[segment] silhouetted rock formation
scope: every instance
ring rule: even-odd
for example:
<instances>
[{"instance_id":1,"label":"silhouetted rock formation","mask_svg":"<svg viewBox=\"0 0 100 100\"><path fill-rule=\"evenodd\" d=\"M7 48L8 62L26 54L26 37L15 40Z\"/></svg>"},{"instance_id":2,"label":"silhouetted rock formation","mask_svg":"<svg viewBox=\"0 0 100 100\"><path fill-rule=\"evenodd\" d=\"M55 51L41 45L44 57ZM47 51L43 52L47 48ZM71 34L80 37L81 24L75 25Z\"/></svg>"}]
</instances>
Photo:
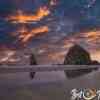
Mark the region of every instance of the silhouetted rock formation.
<instances>
[{"instance_id":1,"label":"silhouetted rock formation","mask_svg":"<svg viewBox=\"0 0 100 100\"><path fill-rule=\"evenodd\" d=\"M80 46L79 45L76 45L72 46L69 50L69 51L66 56L64 61L64 65L98 65L100 64L96 61L92 61L88 52ZM92 71L93 70L97 70L97 68L90 68L88 69L81 69L75 70L65 71L66 76L70 77L68 78L73 78L83 75Z\"/></svg>"},{"instance_id":2,"label":"silhouetted rock formation","mask_svg":"<svg viewBox=\"0 0 100 100\"><path fill-rule=\"evenodd\" d=\"M86 65L90 63L91 61L91 59L89 53L80 46L78 45L74 45L74 46L70 48L68 53L67 54L65 58L64 64L69 64L73 65L71 64L76 65L76 64L79 65L84 65L85 64Z\"/></svg>"},{"instance_id":3,"label":"silhouetted rock formation","mask_svg":"<svg viewBox=\"0 0 100 100\"><path fill-rule=\"evenodd\" d=\"M37 65L37 62L33 53L32 55L31 53L30 58L30 65ZM36 73L37 72L30 72L30 78L33 79Z\"/></svg>"}]
</instances>

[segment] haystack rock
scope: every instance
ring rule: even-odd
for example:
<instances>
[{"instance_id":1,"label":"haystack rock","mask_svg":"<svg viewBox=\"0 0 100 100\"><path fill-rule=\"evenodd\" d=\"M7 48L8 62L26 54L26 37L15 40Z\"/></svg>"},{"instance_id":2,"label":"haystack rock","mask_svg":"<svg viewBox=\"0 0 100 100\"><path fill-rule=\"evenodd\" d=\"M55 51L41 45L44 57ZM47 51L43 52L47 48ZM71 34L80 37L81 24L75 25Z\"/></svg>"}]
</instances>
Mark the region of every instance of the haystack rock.
<instances>
[{"instance_id":1,"label":"haystack rock","mask_svg":"<svg viewBox=\"0 0 100 100\"><path fill-rule=\"evenodd\" d=\"M100 64L96 61L92 61L90 55L85 49L80 46L76 44L70 48L69 51L66 56L64 61L64 65L98 65ZM68 78L74 78L85 74L90 72L94 70L97 70L99 68L90 68L88 69L82 69L74 70L66 71L65 69L65 73Z\"/></svg>"}]
</instances>

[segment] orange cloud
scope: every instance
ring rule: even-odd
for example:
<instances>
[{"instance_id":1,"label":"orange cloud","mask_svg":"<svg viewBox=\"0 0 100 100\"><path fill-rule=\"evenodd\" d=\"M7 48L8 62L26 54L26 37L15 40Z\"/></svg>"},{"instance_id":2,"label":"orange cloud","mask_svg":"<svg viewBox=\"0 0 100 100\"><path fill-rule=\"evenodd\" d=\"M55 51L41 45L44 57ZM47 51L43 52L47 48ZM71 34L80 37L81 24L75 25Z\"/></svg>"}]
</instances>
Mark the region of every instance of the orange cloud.
<instances>
[{"instance_id":1,"label":"orange cloud","mask_svg":"<svg viewBox=\"0 0 100 100\"><path fill-rule=\"evenodd\" d=\"M24 13L20 10L19 9L16 15L12 15L5 19L7 19L7 20L12 22L13 23L27 23L33 21L39 21L43 18L49 15L50 13L49 9L45 6L41 7L37 10L35 15L31 14L26 14Z\"/></svg>"},{"instance_id":2,"label":"orange cloud","mask_svg":"<svg viewBox=\"0 0 100 100\"><path fill-rule=\"evenodd\" d=\"M92 60L96 60L100 62L100 51L96 50L98 51L91 51L91 56Z\"/></svg>"},{"instance_id":3,"label":"orange cloud","mask_svg":"<svg viewBox=\"0 0 100 100\"><path fill-rule=\"evenodd\" d=\"M50 0L50 5L53 6L57 5L57 0Z\"/></svg>"},{"instance_id":4,"label":"orange cloud","mask_svg":"<svg viewBox=\"0 0 100 100\"><path fill-rule=\"evenodd\" d=\"M92 42L99 41L100 37L100 30L97 30L93 31L87 32L82 35L86 38L87 38L88 43L89 42Z\"/></svg>"},{"instance_id":5,"label":"orange cloud","mask_svg":"<svg viewBox=\"0 0 100 100\"><path fill-rule=\"evenodd\" d=\"M32 38L38 35L41 35L45 33L49 32L49 30L48 26L39 26L41 27L33 28L30 32L27 28L23 28L23 27L18 30L17 32L13 33L12 34L13 36L18 36L19 41L20 39L22 43L26 43ZM17 33L18 31L19 33L20 34L16 35Z\"/></svg>"},{"instance_id":6,"label":"orange cloud","mask_svg":"<svg viewBox=\"0 0 100 100\"><path fill-rule=\"evenodd\" d=\"M0 62L5 62L10 61L11 58L14 54L15 56L16 51L10 50L4 50L3 54L4 52L4 56L0 59Z\"/></svg>"}]
</instances>

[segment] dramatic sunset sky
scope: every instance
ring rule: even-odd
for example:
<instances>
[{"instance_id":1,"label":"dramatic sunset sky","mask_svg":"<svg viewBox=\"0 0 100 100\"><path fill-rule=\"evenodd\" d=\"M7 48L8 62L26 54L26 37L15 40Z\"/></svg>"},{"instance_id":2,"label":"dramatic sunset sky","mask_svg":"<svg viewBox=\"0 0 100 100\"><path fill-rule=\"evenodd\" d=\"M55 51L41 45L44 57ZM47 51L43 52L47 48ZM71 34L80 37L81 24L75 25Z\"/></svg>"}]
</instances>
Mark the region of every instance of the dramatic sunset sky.
<instances>
[{"instance_id":1,"label":"dramatic sunset sky","mask_svg":"<svg viewBox=\"0 0 100 100\"><path fill-rule=\"evenodd\" d=\"M85 48L91 55L92 59L94 59L100 61L100 28L99 30L100 24L100 0L0 0L0 62L9 63L25 64L27 63L28 65L28 58L30 53L33 52L35 55L39 64L50 64L63 63L64 57L70 47L75 43L79 44Z\"/></svg>"}]
</instances>

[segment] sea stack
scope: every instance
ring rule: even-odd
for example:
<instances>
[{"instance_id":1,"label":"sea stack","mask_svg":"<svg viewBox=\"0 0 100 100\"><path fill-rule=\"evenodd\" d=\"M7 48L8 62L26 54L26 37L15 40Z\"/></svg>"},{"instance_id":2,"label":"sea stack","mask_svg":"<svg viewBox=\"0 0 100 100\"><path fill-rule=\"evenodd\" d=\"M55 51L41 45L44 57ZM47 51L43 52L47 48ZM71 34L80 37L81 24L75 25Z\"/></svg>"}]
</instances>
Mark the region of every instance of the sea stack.
<instances>
[{"instance_id":1,"label":"sea stack","mask_svg":"<svg viewBox=\"0 0 100 100\"><path fill-rule=\"evenodd\" d=\"M83 48L79 45L76 44L70 48L66 56L65 55L64 65L95 65L100 64L96 61L92 61L89 53ZM93 70L97 70L97 68L91 68L87 69L81 69L75 70L65 71L67 70L64 71L67 77L69 78L73 78L83 75L92 71Z\"/></svg>"}]
</instances>

